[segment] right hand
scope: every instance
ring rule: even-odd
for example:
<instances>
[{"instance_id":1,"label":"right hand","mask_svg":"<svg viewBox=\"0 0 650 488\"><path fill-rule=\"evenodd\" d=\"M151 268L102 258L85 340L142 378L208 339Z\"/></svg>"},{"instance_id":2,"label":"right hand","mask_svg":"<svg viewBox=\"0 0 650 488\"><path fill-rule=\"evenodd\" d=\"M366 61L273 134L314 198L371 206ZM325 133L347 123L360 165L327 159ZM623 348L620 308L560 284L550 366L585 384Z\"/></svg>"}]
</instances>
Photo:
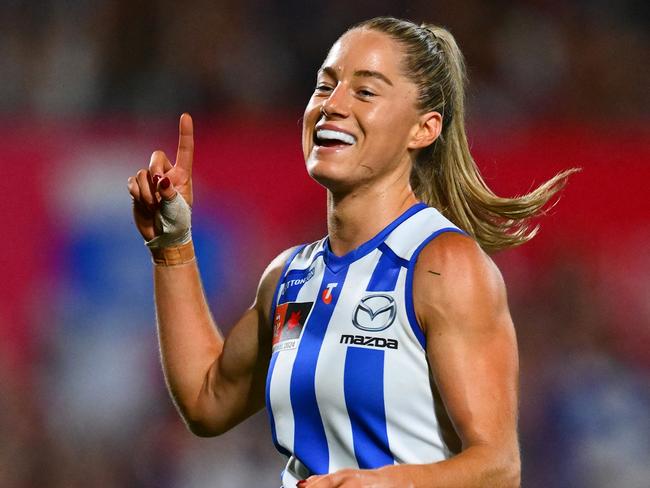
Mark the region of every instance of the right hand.
<instances>
[{"instance_id":1,"label":"right hand","mask_svg":"<svg viewBox=\"0 0 650 488\"><path fill-rule=\"evenodd\" d=\"M171 163L163 151L158 150L153 152L148 169L140 169L136 174L128 178L128 189L133 199L133 210L135 225L145 240L149 241L158 235L156 230L155 219L156 211L160 209L161 200L172 200L179 192L191 208L193 203L192 184L192 170L194 143L193 136L193 123L190 115L186 113L180 116L179 129L179 141L175 165Z\"/></svg>"}]
</instances>

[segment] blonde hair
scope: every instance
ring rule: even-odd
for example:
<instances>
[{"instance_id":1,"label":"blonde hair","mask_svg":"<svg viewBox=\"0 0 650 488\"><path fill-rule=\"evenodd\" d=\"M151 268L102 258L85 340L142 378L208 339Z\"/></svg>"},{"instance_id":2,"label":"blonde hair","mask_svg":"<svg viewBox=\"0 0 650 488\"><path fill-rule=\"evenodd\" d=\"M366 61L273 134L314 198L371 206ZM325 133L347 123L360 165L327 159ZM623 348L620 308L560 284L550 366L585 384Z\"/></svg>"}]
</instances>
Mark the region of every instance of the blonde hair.
<instances>
[{"instance_id":1,"label":"blonde hair","mask_svg":"<svg viewBox=\"0 0 650 488\"><path fill-rule=\"evenodd\" d=\"M378 17L361 23L351 29L366 28L385 33L402 44L405 52L404 61L405 74L418 86L418 109L424 112L436 111L441 114L443 126L441 134L433 144L420 152L411 172L411 185L417 197L429 205L438 208L446 217L475 238L484 250L491 252L519 245L533 238L540 226L531 223L531 219L544 213L543 207L564 187L570 174L580 170L575 168L562 171L529 193L511 198L497 196L485 183L469 150L464 121L466 72L463 56L452 34L443 27L426 24L418 25L412 22L388 17Z\"/></svg>"}]
</instances>

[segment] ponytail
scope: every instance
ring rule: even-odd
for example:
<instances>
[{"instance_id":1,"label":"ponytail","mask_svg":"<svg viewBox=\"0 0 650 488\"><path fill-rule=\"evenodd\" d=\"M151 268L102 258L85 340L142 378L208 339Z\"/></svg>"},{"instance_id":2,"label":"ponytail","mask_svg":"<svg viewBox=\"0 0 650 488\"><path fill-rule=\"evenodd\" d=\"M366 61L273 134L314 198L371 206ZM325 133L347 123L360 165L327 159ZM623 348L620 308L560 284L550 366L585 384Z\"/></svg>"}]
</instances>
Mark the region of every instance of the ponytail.
<instances>
[{"instance_id":1,"label":"ponytail","mask_svg":"<svg viewBox=\"0 0 650 488\"><path fill-rule=\"evenodd\" d=\"M580 170L574 168L563 171L527 194L511 198L499 197L486 185L470 152L465 129L465 99L466 72L463 56L451 33L442 27L425 24L419 26L411 22L387 17L380 17L364 22L356 27L378 30L392 36L405 46L405 74L415 82L419 90L418 104L422 112L437 111L441 114L443 125L441 134L433 144L419 153L411 174L411 185L417 197L429 205L435 207L456 225L474 237L485 251L492 252L522 244L535 236L540 226L531 223L531 219L544 213L543 207L565 186L569 175Z\"/></svg>"}]
</instances>

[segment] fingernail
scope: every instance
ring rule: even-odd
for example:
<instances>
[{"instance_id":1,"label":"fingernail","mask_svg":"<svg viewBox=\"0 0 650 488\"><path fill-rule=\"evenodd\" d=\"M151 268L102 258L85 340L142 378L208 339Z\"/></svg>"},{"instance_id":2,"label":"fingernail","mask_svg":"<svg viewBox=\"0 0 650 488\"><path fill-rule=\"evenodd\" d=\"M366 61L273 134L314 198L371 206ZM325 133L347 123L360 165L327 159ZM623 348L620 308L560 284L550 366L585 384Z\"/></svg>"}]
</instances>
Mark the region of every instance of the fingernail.
<instances>
[{"instance_id":1,"label":"fingernail","mask_svg":"<svg viewBox=\"0 0 650 488\"><path fill-rule=\"evenodd\" d=\"M164 177L160 182L160 188L165 189L169 188L171 182L170 181L168 177Z\"/></svg>"},{"instance_id":2,"label":"fingernail","mask_svg":"<svg viewBox=\"0 0 650 488\"><path fill-rule=\"evenodd\" d=\"M157 185L159 180L161 179L161 176L157 174L155 175L154 175L152 179L155 186L156 185Z\"/></svg>"}]
</instances>

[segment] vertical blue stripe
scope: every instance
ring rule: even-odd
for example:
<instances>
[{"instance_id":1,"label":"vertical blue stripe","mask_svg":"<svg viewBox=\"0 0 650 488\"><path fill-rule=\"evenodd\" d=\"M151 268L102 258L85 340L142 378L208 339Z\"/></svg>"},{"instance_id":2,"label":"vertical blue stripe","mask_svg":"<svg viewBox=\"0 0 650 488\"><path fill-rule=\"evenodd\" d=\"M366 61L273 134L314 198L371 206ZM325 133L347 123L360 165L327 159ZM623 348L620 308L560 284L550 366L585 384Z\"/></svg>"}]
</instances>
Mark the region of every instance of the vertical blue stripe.
<instances>
[{"instance_id":1,"label":"vertical blue stripe","mask_svg":"<svg viewBox=\"0 0 650 488\"><path fill-rule=\"evenodd\" d=\"M446 232L455 232L467 235L465 232L455 227L446 227L436 231L429 236L420 244L411 257L408 267L405 286L405 305L408 319L412 330L424 350L426 347L426 339L423 331L417 319L413 302L413 277L417 260L421 251L428 243L439 235Z\"/></svg>"},{"instance_id":2,"label":"vertical blue stripe","mask_svg":"<svg viewBox=\"0 0 650 488\"><path fill-rule=\"evenodd\" d=\"M394 291L396 287L397 282L401 268L408 266L408 262L395 254L384 241L378 248L382 253L374 270L368 285L365 291Z\"/></svg>"},{"instance_id":3,"label":"vertical blue stripe","mask_svg":"<svg viewBox=\"0 0 650 488\"><path fill-rule=\"evenodd\" d=\"M359 469L372 469L387 465L393 464L394 460L389 447L386 421L384 397L384 351L380 350L355 347L348 347L346 355L344 370L344 394L349 418L351 422L354 449Z\"/></svg>"},{"instance_id":4,"label":"vertical blue stripe","mask_svg":"<svg viewBox=\"0 0 650 488\"><path fill-rule=\"evenodd\" d=\"M330 320L341 292L348 270L346 266L335 273L325 266L323 279L312 311L305 325L292 370L290 389L291 404L293 409L295 425L294 446L294 454L309 470L313 474L326 474L329 470L329 451L326 436L317 401L315 387L315 372L322 343ZM332 301L328 304L323 301L322 296L328 285L333 283L337 285L332 291Z\"/></svg>"},{"instance_id":5,"label":"vertical blue stripe","mask_svg":"<svg viewBox=\"0 0 650 488\"><path fill-rule=\"evenodd\" d=\"M366 291L393 291L395 288L401 267L395 263L387 253L382 253L376 265L368 285Z\"/></svg>"},{"instance_id":6,"label":"vertical blue stripe","mask_svg":"<svg viewBox=\"0 0 650 488\"><path fill-rule=\"evenodd\" d=\"M275 366L276 361L279 353L275 352L272 356L270 361L269 370L267 375L266 384L266 391L265 395L266 399L266 405L269 418L273 442L277 450L286 456L290 456L291 454L287 449L280 445L277 439L276 429L275 424L274 417L272 411L270 397L270 385L272 376Z\"/></svg>"}]
</instances>

